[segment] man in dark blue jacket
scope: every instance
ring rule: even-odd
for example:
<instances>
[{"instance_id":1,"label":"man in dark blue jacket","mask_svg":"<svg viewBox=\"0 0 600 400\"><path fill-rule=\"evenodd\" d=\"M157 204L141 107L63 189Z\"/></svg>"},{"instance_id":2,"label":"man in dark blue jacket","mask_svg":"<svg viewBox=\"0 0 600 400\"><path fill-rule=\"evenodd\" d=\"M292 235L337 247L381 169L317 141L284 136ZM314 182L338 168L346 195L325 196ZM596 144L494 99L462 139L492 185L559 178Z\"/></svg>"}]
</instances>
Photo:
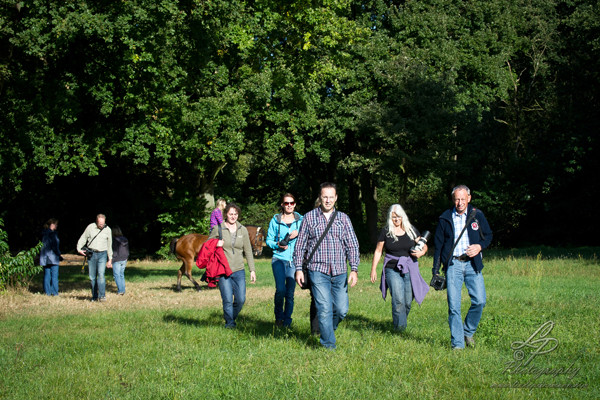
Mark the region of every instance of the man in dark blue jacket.
<instances>
[{"instance_id":1,"label":"man in dark blue jacket","mask_svg":"<svg viewBox=\"0 0 600 400\"><path fill-rule=\"evenodd\" d=\"M475 346L473 337L479 323L486 300L486 295L483 277L481 272L483 268L482 255L482 250L488 247L492 239L492 232L483 212L469 205L471 198L469 187L460 184L452 190L453 208L447 210L440 216L434 239L435 249L432 274L438 275L442 264L446 275L449 322L451 334L451 345L453 349L462 349L466 346ZM461 291L464 282L471 299L471 305L463 323L461 316ZM466 229L461 233L466 224Z\"/></svg>"}]
</instances>

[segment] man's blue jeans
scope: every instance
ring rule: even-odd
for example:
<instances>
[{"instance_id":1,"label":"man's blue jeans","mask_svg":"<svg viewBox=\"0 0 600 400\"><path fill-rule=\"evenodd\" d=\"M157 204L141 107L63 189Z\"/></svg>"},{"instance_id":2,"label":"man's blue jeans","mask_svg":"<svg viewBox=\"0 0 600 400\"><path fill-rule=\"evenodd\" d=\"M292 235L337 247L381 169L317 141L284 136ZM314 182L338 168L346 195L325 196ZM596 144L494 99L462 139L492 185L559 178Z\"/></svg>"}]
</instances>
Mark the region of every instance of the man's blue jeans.
<instances>
[{"instance_id":1,"label":"man's blue jeans","mask_svg":"<svg viewBox=\"0 0 600 400\"><path fill-rule=\"evenodd\" d=\"M274 257L272 261L272 268L276 289L274 299L274 312L276 321L283 321L283 326L290 326L292 322L291 316L293 312L294 302L294 294L296 283L294 279L295 268L292 266L291 262Z\"/></svg>"},{"instance_id":2,"label":"man's blue jeans","mask_svg":"<svg viewBox=\"0 0 600 400\"><path fill-rule=\"evenodd\" d=\"M106 250L102 252L94 252L92 256L88 261L89 273L89 277L91 282L92 298L93 301L105 298L105 272L106 266L108 259Z\"/></svg>"},{"instance_id":3,"label":"man's blue jeans","mask_svg":"<svg viewBox=\"0 0 600 400\"><path fill-rule=\"evenodd\" d=\"M58 265L47 265L43 267L44 271L44 279L43 284L46 295L57 296L59 289L58 283L59 267Z\"/></svg>"},{"instance_id":4,"label":"man's blue jeans","mask_svg":"<svg viewBox=\"0 0 600 400\"><path fill-rule=\"evenodd\" d=\"M245 302L246 291L245 270L235 271L230 277L220 277L219 282L219 287L222 299L225 324L226 328L236 328L236 323L235 321Z\"/></svg>"},{"instance_id":5,"label":"man's blue jeans","mask_svg":"<svg viewBox=\"0 0 600 400\"><path fill-rule=\"evenodd\" d=\"M449 310L449 323L451 334L451 346L454 348L465 348L464 337L472 337L475 333L481 318L483 309L486 303L486 296L483 275L475 271L470 261L466 261L452 260L450 266L446 272L447 286L447 295ZM463 281L467 289L471 300L471 305L468 311L463 324L461 316L461 293Z\"/></svg>"},{"instance_id":6,"label":"man's blue jeans","mask_svg":"<svg viewBox=\"0 0 600 400\"><path fill-rule=\"evenodd\" d=\"M331 276L320 272L308 270L312 286L312 291L315 301L320 332L320 342L322 346L332 349L336 348L336 341L334 332L337 328L339 323L344 319L348 311L349 307L347 279L347 273L335 276Z\"/></svg>"},{"instance_id":7,"label":"man's blue jeans","mask_svg":"<svg viewBox=\"0 0 600 400\"><path fill-rule=\"evenodd\" d=\"M125 284L124 273L126 266L127 260L123 261L115 261L112 266L113 268L113 275L117 288L118 294L125 294Z\"/></svg>"},{"instance_id":8,"label":"man's blue jeans","mask_svg":"<svg viewBox=\"0 0 600 400\"><path fill-rule=\"evenodd\" d=\"M393 325L396 330L404 330L407 326L407 318L410 311L413 298L413 295L409 272L403 274L395 268L386 268L385 275L386 283L390 290L392 299L391 301L392 309Z\"/></svg>"}]
</instances>

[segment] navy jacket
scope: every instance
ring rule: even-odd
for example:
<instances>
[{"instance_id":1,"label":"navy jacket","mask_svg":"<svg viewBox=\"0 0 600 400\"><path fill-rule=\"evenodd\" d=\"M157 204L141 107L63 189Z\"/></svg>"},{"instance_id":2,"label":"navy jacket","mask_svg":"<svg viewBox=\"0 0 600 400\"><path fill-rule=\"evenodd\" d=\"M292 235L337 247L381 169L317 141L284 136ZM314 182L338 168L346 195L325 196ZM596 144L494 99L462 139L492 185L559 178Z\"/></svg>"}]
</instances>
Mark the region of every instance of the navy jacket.
<instances>
[{"instance_id":1,"label":"navy jacket","mask_svg":"<svg viewBox=\"0 0 600 400\"><path fill-rule=\"evenodd\" d=\"M434 275L439 273L440 265L443 264L445 272L452 261L450 251L456 239L454 236L454 229L452 217L453 208L447 210L440 216L434 239L435 251L432 271ZM489 246L492 240L492 231L482 211L477 208L475 217L469 224L464 234L468 236L470 244L479 244L483 250ZM482 252L470 260L475 270L479 273L483 269ZM473 208L470 204L467 209L467 219Z\"/></svg>"}]
</instances>

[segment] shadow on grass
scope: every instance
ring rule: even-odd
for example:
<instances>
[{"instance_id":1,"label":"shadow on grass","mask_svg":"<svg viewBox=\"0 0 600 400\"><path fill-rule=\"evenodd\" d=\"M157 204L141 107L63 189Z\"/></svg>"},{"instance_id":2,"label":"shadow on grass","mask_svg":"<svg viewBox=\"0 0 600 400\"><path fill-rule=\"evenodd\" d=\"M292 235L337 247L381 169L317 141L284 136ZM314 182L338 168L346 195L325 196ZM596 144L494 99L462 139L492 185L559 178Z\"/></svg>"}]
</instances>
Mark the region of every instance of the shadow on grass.
<instances>
[{"instance_id":1,"label":"shadow on grass","mask_svg":"<svg viewBox=\"0 0 600 400\"><path fill-rule=\"evenodd\" d=\"M347 324L347 328L355 330L359 332L378 331L382 333L396 336L403 339L414 341L429 345L437 345L440 343L430 336L422 335L410 328L404 331L398 331L394 329L391 319L383 321L369 318L362 315L355 315L353 314L346 317L342 324Z\"/></svg>"},{"instance_id":2,"label":"shadow on grass","mask_svg":"<svg viewBox=\"0 0 600 400\"><path fill-rule=\"evenodd\" d=\"M272 320L266 320L249 316L239 316L237 319L237 328L234 330L250 337L259 337L272 338L286 340L294 340L311 348L317 348L321 347L318 340L318 337L310 335L308 331L303 331L299 330L294 327L288 328L276 328ZM169 323L175 323L187 326L202 327L220 327L225 330L223 316L222 312L213 311L204 318L199 318L183 316L172 313L168 313L163 316L163 321Z\"/></svg>"}]
</instances>

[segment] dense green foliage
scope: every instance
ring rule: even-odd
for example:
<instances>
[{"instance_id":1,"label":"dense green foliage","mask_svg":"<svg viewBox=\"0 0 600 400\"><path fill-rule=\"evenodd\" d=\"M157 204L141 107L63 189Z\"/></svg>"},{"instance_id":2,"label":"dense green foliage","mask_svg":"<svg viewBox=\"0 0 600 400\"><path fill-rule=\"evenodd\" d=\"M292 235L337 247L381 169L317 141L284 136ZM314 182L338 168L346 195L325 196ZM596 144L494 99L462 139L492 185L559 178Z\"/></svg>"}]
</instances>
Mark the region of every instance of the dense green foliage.
<instances>
[{"instance_id":1,"label":"dense green foliage","mask_svg":"<svg viewBox=\"0 0 600 400\"><path fill-rule=\"evenodd\" d=\"M278 196L289 190L300 196L302 213L311 208L320 182L331 179L340 185L340 207L351 215L364 248L368 250L388 205L400 201L420 228L432 230L454 184L465 183L475 189L474 201L486 212L500 244L590 240L599 218L592 208L600 190L597 181L600 71L600 12L597 2L586 0L512 1L337 1L289 2L226 0L2 1L0 8L0 154L0 183L4 189L0 204L8 228L20 247L34 242L34 227L51 215L59 217L69 244L98 211L108 214L108 224L119 222L143 251L152 252L184 232L205 230L206 211L215 195L275 213ZM579 232L550 216L567 208L586 224Z\"/></svg>"},{"instance_id":2,"label":"dense green foliage","mask_svg":"<svg viewBox=\"0 0 600 400\"><path fill-rule=\"evenodd\" d=\"M338 349L333 352L319 348L317 337L310 336L308 294L297 289L292 330L274 328L273 303L274 284L269 260L257 260L257 284L248 286L247 300L235 330L224 329L219 291L196 292L189 283L181 294L171 290L178 265L131 263L126 268L127 295L118 297L111 277L107 277L107 303L89 303L89 282L78 266L61 268L61 295L49 298L40 293L42 280L32 292L0 297L0 314L0 397L14 399L46 398L169 399L199 398L208 399L391 399L408 398L431 399L597 399L600 392L600 353L597 345L598 269L597 248L569 256L533 250L530 257L488 252L484 271L488 300L476 337L478 347L457 352L450 349L445 292L429 292L421 306L413 303L405 335L393 333L389 298L383 302L378 284L369 282L370 258L360 264L358 285L349 290L350 312L336 331ZM558 347L546 354L539 354L531 363L532 370L520 373L508 367L516 355L511 344L525 340L549 320L555 325L545 339L557 339ZM425 257L421 267L424 277L429 278L431 257ZM527 388L497 386L518 383L540 385ZM550 350L555 343L551 342L542 350ZM528 356L534 349L524 349Z\"/></svg>"},{"instance_id":3,"label":"dense green foliage","mask_svg":"<svg viewBox=\"0 0 600 400\"><path fill-rule=\"evenodd\" d=\"M32 278L42 270L42 266L36 265L34 261L42 246L41 241L37 246L27 251L21 251L15 256L10 255L6 232L3 229L3 222L0 218L0 293L10 287L13 289L27 286L30 282Z\"/></svg>"}]
</instances>

